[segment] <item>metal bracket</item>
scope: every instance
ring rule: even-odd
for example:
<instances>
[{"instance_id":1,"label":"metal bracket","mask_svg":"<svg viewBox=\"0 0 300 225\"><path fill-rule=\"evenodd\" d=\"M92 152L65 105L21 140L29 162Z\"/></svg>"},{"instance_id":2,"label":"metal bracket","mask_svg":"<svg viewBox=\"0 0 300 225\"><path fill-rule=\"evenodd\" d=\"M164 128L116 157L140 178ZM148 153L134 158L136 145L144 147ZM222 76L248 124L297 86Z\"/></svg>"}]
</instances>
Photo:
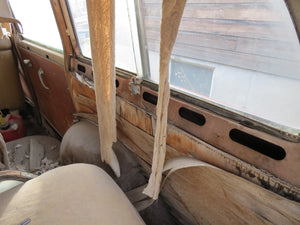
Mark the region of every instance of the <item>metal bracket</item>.
<instances>
[{"instance_id":1,"label":"metal bracket","mask_svg":"<svg viewBox=\"0 0 300 225\"><path fill-rule=\"evenodd\" d=\"M129 84L129 88L131 92L131 95L139 95L141 94L140 85L142 83L143 79L142 77L132 77L130 80Z\"/></svg>"}]
</instances>

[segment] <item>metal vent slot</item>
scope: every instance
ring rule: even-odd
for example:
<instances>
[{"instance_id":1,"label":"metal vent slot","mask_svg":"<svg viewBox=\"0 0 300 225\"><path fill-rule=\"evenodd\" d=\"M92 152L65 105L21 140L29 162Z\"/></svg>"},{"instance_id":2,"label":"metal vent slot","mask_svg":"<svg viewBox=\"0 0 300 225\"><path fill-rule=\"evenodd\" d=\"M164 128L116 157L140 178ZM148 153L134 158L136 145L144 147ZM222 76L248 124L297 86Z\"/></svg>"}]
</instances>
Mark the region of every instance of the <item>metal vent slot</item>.
<instances>
[{"instance_id":1,"label":"metal vent slot","mask_svg":"<svg viewBox=\"0 0 300 225\"><path fill-rule=\"evenodd\" d=\"M285 150L281 147L257 137L254 136L244 132L237 129L232 129L229 135L231 139L233 141L250 148L273 159L277 160L281 160L285 158L286 154Z\"/></svg>"},{"instance_id":2,"label":"metal vent slot","mask_svg":"<svg viewBox=\"0 0 300 225\"><path fill-rule=\"evenodd\" d=\"M148 92L144 92L143 95L143 99L148 102L154 105L157 105L158 97Z\"/></svg>"},{"instance_id":3,"label":"metal vent slot","mask_svg":"<svg viewBox=\"0 0 300 225\"><path fill-rule=\"evenodd\" d=\"M206 120L204 116L203 115L188 109L184 107L181 107L179 110L179 115L183 118L200 126L203 126L205 124Z\"/></svg>"}]
</instances>

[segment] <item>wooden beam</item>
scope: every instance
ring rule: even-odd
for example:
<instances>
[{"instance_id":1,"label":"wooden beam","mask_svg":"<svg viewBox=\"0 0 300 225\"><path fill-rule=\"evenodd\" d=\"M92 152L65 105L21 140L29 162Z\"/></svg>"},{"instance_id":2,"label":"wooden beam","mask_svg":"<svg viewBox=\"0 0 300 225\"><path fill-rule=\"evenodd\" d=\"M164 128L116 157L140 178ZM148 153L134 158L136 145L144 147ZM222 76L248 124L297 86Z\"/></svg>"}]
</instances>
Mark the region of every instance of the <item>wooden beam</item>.
<instances>
[{"instance_id":1,"label":"wooden beam","mask_svg":"<svg viewBox=\"0 0 300 225\"><path fill-rule=\"evenodd\" d=\"M99 128L101 152L101 159L110 165L117 176L120 176L120 170L118 161L112 149L113 142L116 142L116 123L115 119L116 105L115 68L115 59L114 46L115 40L114 31L115 27L114 6L114 0L101 1L93 0L87 0L87 6L89 26L91 47L93 69L94 73L94 78L96 98L96 102Z\"/></svg>"},{"instance_id":2,"label":"wooden beam","mask_svg":"<svg viewBox=\"0 0 300 225\"><path fill-rule=\"evenodd\" d=\"M169 75L169 63L172 51L177 35L179 26L183 12L185 6L186 0L163 0L162 7L161 33L160 52L160 72L158 101L156 114L157 118L154 146L152 165L152 172L150 176L149 182L147 187L145 188L144 193L153 199L157 199L159 194L160 188L160 184L162 176L162 171L165 159L166 145L167 121L169 98L170 98Z\"/></svg>"}]
</instances>

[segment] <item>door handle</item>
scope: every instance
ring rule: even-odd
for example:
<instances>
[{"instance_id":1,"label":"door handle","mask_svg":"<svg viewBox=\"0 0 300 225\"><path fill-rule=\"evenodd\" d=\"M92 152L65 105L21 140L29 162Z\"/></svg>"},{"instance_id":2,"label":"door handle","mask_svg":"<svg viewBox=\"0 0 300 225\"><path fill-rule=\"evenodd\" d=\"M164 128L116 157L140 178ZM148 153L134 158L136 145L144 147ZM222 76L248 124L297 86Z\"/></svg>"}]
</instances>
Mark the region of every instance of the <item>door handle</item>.
<instances>
[{"instance_id":1,"label":"door handle","mask_svg":"<svg viewBox=\"0 0 300 225\"><path fill-rule=\"evenodd\" d=\"M45 75L45 74L42 68L39 68L38 73L39 78L42 85L46 90L47 90L51 89L47 86L45 84L43 80L43 77L41 77Z\"/></svg>"}]
</instances>

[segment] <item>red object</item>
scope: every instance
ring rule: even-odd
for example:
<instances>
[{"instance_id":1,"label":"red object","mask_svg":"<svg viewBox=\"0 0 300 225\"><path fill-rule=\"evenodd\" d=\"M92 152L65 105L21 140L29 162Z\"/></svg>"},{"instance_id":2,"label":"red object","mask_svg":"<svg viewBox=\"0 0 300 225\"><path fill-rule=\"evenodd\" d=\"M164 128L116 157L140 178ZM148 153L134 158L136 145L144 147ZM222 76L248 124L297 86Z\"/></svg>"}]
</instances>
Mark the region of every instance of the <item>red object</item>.
<instances>
[{"instance_id":1,"label":"red object","mask_svg":"<svg viewBox=\"0 0 300 225\"><path fill-rule=\"evenodd\" d=\"M23 123L22 117L20 116L16 116L9 114L5 117L5 120L8 124L9 122L9 127L6 129L0 129L0 131L3 137L5 142L13 141L13 140L24 137L25 133L25 129Z\"/></svg>"}]
</instances>

